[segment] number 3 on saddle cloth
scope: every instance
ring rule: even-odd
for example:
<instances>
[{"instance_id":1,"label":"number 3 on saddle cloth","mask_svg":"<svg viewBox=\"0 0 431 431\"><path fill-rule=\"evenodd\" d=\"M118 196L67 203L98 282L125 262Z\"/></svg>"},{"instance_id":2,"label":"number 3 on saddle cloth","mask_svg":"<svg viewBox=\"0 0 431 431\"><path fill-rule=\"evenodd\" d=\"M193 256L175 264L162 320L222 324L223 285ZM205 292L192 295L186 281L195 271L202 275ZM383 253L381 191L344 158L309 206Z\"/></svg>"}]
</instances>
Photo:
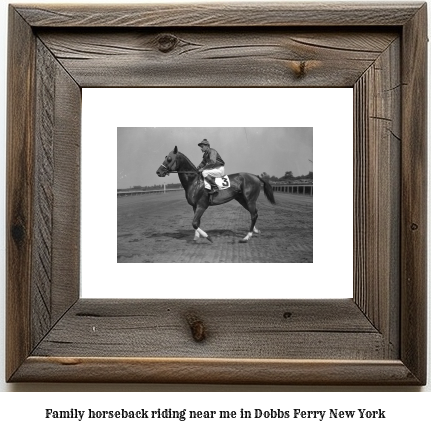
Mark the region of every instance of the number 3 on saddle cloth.
<instances>
[{"instance_id":1,"label":"number 3 on saddle cloth","mask_svg":"<svg viewBox=\"0 0 431 431\"><path fill-rule=\"evenodd\" d=\"M218 178L214 178L216 185L218 186L218 190L222 190L226 189L230 187L230 181L228 175L225 175L225 176ZM205 179L204 183L207 190L211 190L211 185L208 183L206 179Z\"/></svg>"}]
</instances>

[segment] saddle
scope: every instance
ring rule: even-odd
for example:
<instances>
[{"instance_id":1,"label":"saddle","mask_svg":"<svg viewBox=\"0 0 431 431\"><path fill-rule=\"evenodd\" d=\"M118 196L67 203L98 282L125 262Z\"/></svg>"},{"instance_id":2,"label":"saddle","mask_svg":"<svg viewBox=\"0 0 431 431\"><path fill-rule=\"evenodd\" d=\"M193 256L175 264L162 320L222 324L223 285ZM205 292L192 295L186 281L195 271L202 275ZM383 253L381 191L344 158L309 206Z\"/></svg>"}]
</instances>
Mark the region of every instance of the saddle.
<instances>
[{"instance_id":1,"label":"saddle","mask_svg":"<svg viewBox=\"0 0 431 431\"><path fill-rule=\"evenodd\" d=\"M218 190L222 190L226 189L230 187L230 181L228 175L226 175L220 178L214 178L214 180L218 188ZM205 179L204 183L207 190L211 190L211 186L209 182Z\"/></svg>"}]
</instances>

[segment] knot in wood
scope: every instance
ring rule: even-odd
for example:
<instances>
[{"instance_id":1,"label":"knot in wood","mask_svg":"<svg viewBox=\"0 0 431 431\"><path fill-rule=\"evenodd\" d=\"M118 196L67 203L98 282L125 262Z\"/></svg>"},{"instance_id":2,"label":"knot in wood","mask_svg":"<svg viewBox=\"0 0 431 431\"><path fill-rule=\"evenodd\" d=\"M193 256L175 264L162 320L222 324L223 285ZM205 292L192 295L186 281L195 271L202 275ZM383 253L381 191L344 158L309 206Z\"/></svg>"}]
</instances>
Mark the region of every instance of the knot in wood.
<instances>
[{"instance_id":1,"label":"knot in wood","mask_svg":"<svg viewBox=\"0 0 431 431\"><path fill-rule=\"evenodd\" d=\"M157 40L158 46L159 51L166 53L173 50L177 45L178 43L178 39L176 36L169 34L164 34L159 36Z\"/></svg>"},{"instance_id":2,"label":"knot in wood","mask_svg":"<svg viewBox=\"0 0 431 431\"><path fill-rule=\"evenodd\" d=\"M305 77L306 73L307 63L306 61L302 61L300 62L296 62L294 65L293 70L297 78L301 79L301 78Z\"/></svg>"},{"instance_id":3,"label":"knot in wood","mask_svg":"<svg viewBox=\"0 0 431 431\"><path fill-rule=\"evenodd\" d=\"M197 342L201 342L205 340L206 336L206 329L202 320L193 315L187 317L187 321L189 325L192 335L193 339Z\"/></svg>"},{"instance_id":4,"label":"knot in wood","mask_svg":"<svg viewBox=\"0 0 431 431\"><path fill-rule=\"evenodd\" d=\"M20 223L16 223L12 225L11 230L11 235L14 241L17 245L21 245L25 238L25 230L24 226Z\"/></svg>"}]
</instances>

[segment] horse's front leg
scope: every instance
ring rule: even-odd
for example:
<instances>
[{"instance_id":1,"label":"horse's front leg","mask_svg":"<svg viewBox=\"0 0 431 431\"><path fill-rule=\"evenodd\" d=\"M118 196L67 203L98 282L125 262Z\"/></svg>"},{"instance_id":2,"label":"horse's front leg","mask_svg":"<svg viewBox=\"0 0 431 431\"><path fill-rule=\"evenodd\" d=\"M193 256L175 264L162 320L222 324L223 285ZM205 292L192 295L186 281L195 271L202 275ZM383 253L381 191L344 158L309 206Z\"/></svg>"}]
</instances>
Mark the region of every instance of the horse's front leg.
<instances>
[{"instance_id":1,"label":"horse's front leg","mask_svg":"<svg viewBox=\"0 0 431 431\"><path fill-rule=\"evenodd\" d=\"M195 229L194 240L194 241L198 241L198 240L200 236L200 235L197 229ZM193 206L193 209L195 215L196 213L196 206L197 205Z\"/></svg>"},{"instance_id":2,"label":"horse's front leg","mask_svg":"<svg viewBox=\"0 0 431 431\"><path fill-rule=\"evenodd\" d=\"M197 241L199 238L201 236L205 238L211 242L213 242L210 236L204 231L200 228L200 221L203 214L209 206L197 206L195 210L195 212L192 224L195 231L194 241Z\"/></svg>"}]
</instances>

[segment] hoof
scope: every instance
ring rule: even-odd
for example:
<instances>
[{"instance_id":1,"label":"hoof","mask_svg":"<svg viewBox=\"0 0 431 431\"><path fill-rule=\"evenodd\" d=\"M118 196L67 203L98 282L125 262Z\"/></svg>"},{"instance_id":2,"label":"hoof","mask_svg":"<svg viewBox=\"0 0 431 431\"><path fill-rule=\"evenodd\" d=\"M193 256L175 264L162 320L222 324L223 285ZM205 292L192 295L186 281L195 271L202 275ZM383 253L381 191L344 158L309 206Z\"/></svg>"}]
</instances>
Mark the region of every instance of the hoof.
<instances>
[{"instance_id":1,"label":"hoof","mask_svg":"<svg viewBox=\"0 0 431 431\"><path fill-rule=\"evenodd\" d=\"M206 238L209 242L213 243L213 241L211 237L209 236L206 237Z\"/></svg>"},{"instance_id":2,"label":"hoof","mask_svg":"<svg viewBox=\"0 0 431 431\"><path fill-rule=\"evenodd\" d=\"M238 241L240 242L238 243L248 243L248 240L244 239L242 239Z\"/></svg>"}]
</instances>

